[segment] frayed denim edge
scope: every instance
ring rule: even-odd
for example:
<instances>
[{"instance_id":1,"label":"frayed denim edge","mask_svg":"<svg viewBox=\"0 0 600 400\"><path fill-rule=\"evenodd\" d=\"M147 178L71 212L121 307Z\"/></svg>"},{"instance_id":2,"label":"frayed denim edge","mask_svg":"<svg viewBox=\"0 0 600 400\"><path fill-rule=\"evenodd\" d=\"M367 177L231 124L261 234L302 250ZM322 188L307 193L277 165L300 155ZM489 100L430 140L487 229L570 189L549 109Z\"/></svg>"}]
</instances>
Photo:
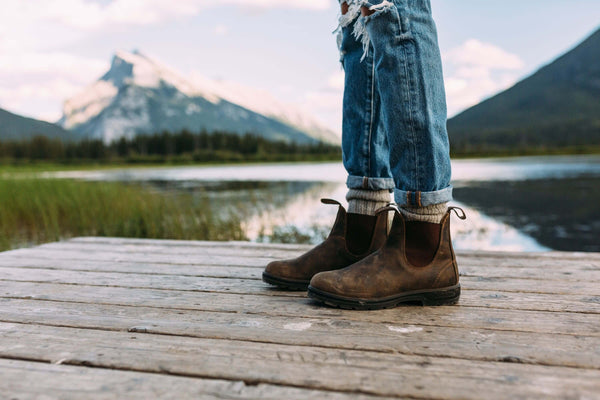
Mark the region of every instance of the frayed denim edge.
<instances>
[{"instance_id":1,"label":"frayed denim edge","mask_svg":"<svg viewBox=\"0 0 600 400\"><path fill-rule=\"evenodd\" d=\"M365 24L372 18L381 13L388 11L394 7L394 3L388 0L383 0L381 3L375 4L368 0L340 0L340 4L346 2L349 8L346 14L340 14L339 21L339 25L333 33L337 35L337 43L340 50L340 60L344 59L341 53L342 35L342 29L350 25L355 19L357 20L352 33L356 40L361 42L363 47L363 54L360 61L362 61L368 56L370 41L371 41ZM371 11L375 12L368 16L362 16L360 11L362 7L366 7Z\"/></svg>"}]
</instances>

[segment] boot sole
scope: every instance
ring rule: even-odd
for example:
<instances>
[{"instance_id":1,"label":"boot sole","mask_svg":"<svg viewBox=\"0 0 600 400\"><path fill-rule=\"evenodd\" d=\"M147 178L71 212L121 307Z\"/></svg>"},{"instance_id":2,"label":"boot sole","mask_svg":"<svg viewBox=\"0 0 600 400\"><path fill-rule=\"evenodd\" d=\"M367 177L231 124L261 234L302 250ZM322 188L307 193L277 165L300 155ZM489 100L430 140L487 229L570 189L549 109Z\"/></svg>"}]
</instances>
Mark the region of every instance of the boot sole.
<instances>
[{"instance_id":1,"label":"boot sole","mask_svg":"<svg viewBox=\"0 0 600 400\"><path fill-rule=\"evenodd\" d=\"M270 274L264 271L262 275L262 280L267 283L273 285L278 286L279 288L291 290L296 291L306 291L309 285L310 280L294 280L278 277Z\"/></svg>"},{"instance_id":2,"label":"boot sole","mask_svg":"<svg viewBox=\"0 0 600 400\"><path fill-rule=\"evenodd\" d=\"M309 285L308 290L308 296L314 299L322 302L330 306L346 309L365 310L372 310L388 308L392 308L407 302L419 302L424 306L429 306L452 305L458 302L460 295L460 284L454 286L445 288L424 290L405 292L398 295L377 299L373 299L369 300L344 297L317 289Z\"/></svg>"}]
</instances>

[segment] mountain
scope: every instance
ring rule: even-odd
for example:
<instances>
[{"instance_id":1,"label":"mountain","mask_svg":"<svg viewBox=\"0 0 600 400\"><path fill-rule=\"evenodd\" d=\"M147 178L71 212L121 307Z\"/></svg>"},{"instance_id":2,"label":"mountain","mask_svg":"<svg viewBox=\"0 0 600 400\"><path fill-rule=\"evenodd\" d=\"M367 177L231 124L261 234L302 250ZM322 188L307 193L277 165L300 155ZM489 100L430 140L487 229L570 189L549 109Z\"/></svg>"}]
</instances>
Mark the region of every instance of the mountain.
<instances>
[{"instance_id":1,"label":"mountain","mask_svg":"<svg viewBox=\"0 0 600 400\"><path fill-rule=\"evenodd\" d=\"M319 141L336 144L340 142L339 136L296 109L282 105L267 94L229 83L213 81L199 77L193 80L188 80L156 61L136 51L132 53L120 51L115 54L109 71L81 93L66 101L63 108L63 116L59 122L64 128L72 130L84 137L101 138L107 143L122 137L130 137L142 133L150 134L164 130L175 132L184 129L198 131L202 129L228 131L242 134L250 132L272 140L301 143L315 143Z\"/></svg>"},{"instance_id":2,"label":"mountain","mask_svg":"<svg viewBox=\"0 0 600 400\"><path fill-rule=\"evenodd\" d=\"M0 108L0 140L26 140L38 135L41 135L53 138L59 138L65 140L74 140L74 135L57 125L43 121L17 115Z\"/></svg>"},{"instance_id":3,"label":"mountain","mask_svg":"<svg viewBox=\"0 0 600 400\"><path fill-rule=\"evenodd\" d=\"M475 150L559 149L569 147L600 146L600 28L576 47L507 90L496 95L461 113L448 121L448 130L454 150L467 152Z\"/></svg>"}]
</instances>

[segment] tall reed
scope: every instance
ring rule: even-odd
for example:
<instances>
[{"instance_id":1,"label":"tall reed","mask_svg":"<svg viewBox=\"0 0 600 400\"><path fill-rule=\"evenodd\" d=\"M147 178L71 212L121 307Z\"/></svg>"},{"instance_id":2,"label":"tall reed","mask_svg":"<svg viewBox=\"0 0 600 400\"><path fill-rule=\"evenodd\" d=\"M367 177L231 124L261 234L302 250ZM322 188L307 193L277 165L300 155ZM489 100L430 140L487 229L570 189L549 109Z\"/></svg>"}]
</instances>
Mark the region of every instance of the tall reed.
<instances>
[{"instance_id":1,"label":"tall reed","mask_svg":"<svg viewBox=\"0 0 600 400\"><path fill-rule=\"evenodd\" d=\"M13 179L0 179L0 250L59 240L77 236L103 236L211 240L245 240L239 216L231 214L224 217L217 217L206 199L194 197L185 193L161 193L142 186L111 182L88 182L75 180L19 178Z\"/></svg>"}]
</instances>

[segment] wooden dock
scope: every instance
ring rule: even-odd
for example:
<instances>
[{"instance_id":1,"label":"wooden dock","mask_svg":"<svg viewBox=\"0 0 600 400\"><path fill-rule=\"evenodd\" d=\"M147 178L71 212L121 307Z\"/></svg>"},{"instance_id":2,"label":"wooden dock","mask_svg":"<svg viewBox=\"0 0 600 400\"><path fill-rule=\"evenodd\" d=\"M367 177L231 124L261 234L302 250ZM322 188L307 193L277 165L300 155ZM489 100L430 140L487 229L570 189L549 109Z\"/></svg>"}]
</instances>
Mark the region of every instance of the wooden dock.
<instances>
[{"instance_id":1,"label":"wooden dock","mask_svg":"<svg viewBox=\"0 0 600 400\"><path fill-rule=\"evenodd\" d=\"M305 250L305 246L99 238L78 238L67 241L0 253L0 399L110 399L141 398L196 399L200 398L321 399L600 399L600 254L566 253L459 253L463 292L459 305L439 307L404 306L382 311L351 311L324 307L306 298L305 293L274 290L260 280L262 269L271 260L294 256Z\"/></svg>"}]
</instances>

